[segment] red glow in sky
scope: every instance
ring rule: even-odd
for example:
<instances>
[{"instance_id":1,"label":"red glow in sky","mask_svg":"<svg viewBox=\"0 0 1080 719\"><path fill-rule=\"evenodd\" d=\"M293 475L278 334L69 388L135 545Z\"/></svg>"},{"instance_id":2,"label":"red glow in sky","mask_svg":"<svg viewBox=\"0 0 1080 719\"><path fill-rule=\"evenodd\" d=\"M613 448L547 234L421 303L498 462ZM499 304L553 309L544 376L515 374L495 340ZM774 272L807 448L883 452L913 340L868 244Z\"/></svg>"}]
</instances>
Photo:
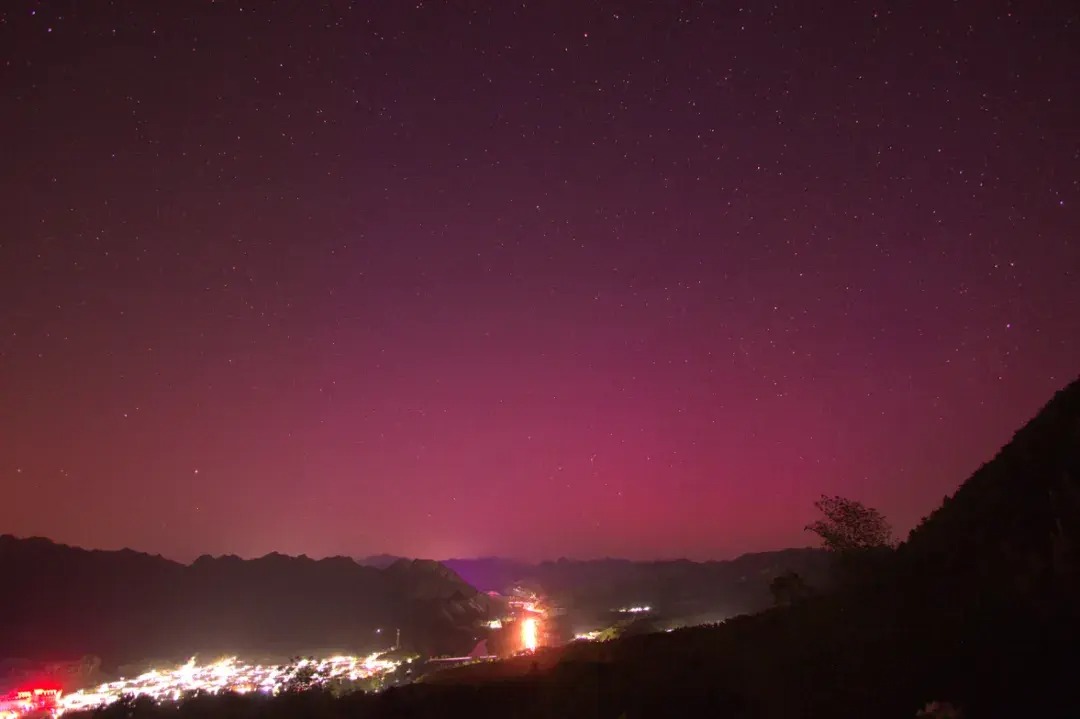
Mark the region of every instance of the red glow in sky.
<instances>
[{"instance_id":1,"label":"red glow in sky","mask_svg":"<svg viewBox=\"0 0 1080 719\"><path fill-rule=\"evenodd\" d=\"M1075 82L1080 39L1072 11L975 0L873 12L858 4L600 3L491 3L482 10L441 3L185 3L127 1L107 5L10 4L0 9L0 129L7 140L0 253L0 525L5 531L105 549L128 546L186 560L202 553L331 555L715 557L809 543L803 530L821 493L850 495L878 507L903 531L932 509L1080 369L1080 199Z\"/></svg>"}]
</instances>

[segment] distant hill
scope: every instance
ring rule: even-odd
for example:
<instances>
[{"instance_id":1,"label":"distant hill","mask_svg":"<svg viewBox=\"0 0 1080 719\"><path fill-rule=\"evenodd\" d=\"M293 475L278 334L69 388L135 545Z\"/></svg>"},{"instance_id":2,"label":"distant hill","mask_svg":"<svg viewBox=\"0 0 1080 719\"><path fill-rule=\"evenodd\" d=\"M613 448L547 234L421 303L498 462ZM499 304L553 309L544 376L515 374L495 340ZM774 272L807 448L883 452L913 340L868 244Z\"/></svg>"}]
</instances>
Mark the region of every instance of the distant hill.
<instances>
[{"instance_id":1,"label":"distant hill","mask_svg":"<svg viewBox=\"0 0 1080 719\"><path fill-rule=\"evenodd\" d=\"M769 583L777 575L787 571L799 572L811 585L821 588L828 580L828 554L819 549L789 549L779 551L748 554L726 561L693 562L688 560L654 561L636 561L619 559L581 560L562 559L534 564L497 558L453 559L442 562L480 590L505 591L509 586L522 585L539 590L557 602L575 610L598 612L626 605L649 605L668 615L686 616L705 613L726 616L760 610L770 605Z\"/></svg>"},{"instance_id":2,"label":"distant hill","mask_svg":"<svg viewBox=\"0 0 1080 719\"><path fill-rule=\"evenodd\" d=\"M205 556L188 565L133 551L87 551L38 538L24 539L0 535L0 576L5 577L0 598L0 656L50 661L97 654L109 665L155 658L185 658L192 654L286 655L322 649L363 650L390 646L399 627L404 645L429 653L459 653L473 648L473 627L487 616L488 598L437 563L399 562L382 571L342 557L317 560L273 554L255 560Z\"/></svg>"},{"instance_id":3,"label":"distant hill","mask_svg":"<svg viewBox=\"0 0 1080 719\"><path fill-rule=\"evenodd\" d=\"M531 565L498 559L436 561L404 559L384 554L359 561L343 557L316 560L273 553L257 559L202 556L189 565L130 550L107 551L79 549L40 538L23 539L0 535L0 574L13 580L0 596L0 656L49 661L96 655L112 666L151 659L183 659L196 653L208 656L230 654L281 656L326 649L363 650L389 646L400 627L404 645L428 654L465 653L475 646L478 625L492 611L491 600L460 575L479 580L484 589L502 589L523 581L544 591L580 616L631 603L650 603L670 615L726 615L761 609L770 603L767 584L780 571L797 570L814 582L824 577L825 556L817 550L795 550L749 555L727 562L557 561Z\"/></svg>"},{"instance_id":4,"label":"distant hill","mask_svg":"<svg viewBox=\"0 0 1080 719\"><path fill-rule=\"evenodd\" d=\"M373 567L380 569L384 569L390 566L396 562L405 558L397 555L383 554L377 554L355 559L361 565Z\"/></svg>"}]
</instances>

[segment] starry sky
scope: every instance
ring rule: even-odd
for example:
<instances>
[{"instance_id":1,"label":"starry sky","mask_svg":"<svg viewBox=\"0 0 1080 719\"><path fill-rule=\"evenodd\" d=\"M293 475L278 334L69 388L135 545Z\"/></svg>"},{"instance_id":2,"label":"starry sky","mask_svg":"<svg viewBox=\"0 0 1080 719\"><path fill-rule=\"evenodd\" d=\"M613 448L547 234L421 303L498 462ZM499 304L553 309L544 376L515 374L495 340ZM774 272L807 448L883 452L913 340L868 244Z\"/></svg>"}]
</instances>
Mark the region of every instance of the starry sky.
<instances>
[{"instance_id":1,"label":"starry sky","mask_svg":"<svg viewBox=\"0 0 1080 719\"><path fill-rule=\"evenodd\" d=\"M905 533L1080 371L1080 23L1075 3L915 0L908 2L643 0L156 2L5 2L0 10L0 126L3 138L0 253L0 531L101 548L130 547L184 560L206 553L334 555L707 558L811 543L804 530L820 493L842 493L878 507Z\"/></svg>"}]
</instances>

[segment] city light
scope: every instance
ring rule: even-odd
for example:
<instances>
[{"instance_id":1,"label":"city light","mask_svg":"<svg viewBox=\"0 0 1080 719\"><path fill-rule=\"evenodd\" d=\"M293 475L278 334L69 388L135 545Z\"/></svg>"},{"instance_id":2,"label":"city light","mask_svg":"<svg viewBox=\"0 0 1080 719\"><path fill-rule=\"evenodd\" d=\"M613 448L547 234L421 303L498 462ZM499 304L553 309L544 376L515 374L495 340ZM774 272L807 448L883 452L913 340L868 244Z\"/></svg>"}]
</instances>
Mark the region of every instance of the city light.
<instances>
[{"instance_id":1,"label":"city light","mask_svg":"<svg viewBox=\"0 0 1080 719\"><path fill-rule=\"evenodd\" d=\"M54 715L58 713L58 703L63 691L57 688L36 688L20 690L5 696L0 696L0 719L17 719L30 715Z\"/></svg>"},{"instance_id":2,"label":"city light","mask_svg":"<svg viewBox=\"0 0 1080 719\"><path fill-rule=\"evenodd\" d=\"M50 712L55 718L67 711L90 710L108 706L125 696L146 697L158 702L176 701L192 693L215 694L224 692L278 694L296 682L306 686L328 686L334 683L356 681L391 672L399 666L399 662L382 659L378 653L365 657L337 656L322 660L306 659L291 664L267 666L246 664L234 658L227 658L211 664L197 665L193 659L181 666L170 670L151 670L132 679L122 679L68 694L53 692L48 698ZM42 701L21 701L23 693L7 702L0 701L0 719L17 719L41 711Z\"/></svg>"},{"instance_id":3,"label":"city light","mask_svg":"<svg viewBox=\"0 0 1080 719\"><path fill-rule=\"evenodd\" d=\"M522 620L522 645L525 650L530 651L535 651L538 645L538 622L535 618L529 617Z\"/></svg>"}]
</instances>

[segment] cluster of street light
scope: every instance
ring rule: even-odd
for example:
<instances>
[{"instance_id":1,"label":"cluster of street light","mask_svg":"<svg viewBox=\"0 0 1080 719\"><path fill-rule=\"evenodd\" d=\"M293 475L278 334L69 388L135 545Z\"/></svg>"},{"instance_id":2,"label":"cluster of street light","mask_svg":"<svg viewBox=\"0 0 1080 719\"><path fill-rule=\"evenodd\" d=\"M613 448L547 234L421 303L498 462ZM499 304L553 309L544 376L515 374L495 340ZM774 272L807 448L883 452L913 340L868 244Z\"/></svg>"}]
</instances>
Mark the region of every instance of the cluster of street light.
<instances>
[{"instance_id":1,"label":"cluster of street light","mask_svg":"<svg viewBox=\"0 0 1080 719\"><path fill-rule=\"evenodd\" d=\"M217 694L227 692L242 694L258 692L270 695L277 694L301 681L304 686L329 686L335 683L353 682L392 672L399 666L399 662L386 659L378 653L365 657L337 656L322 660L304 659L285 665L252 665L230 658L199 666L193 659L174 670L151 670L132 679L122 679L61 696L58 702L58 713L99 708L113 703L126 696L147 697L158 702L175 701L193 694Z\"/></svg>"},{"instance_id":2,"label":"cluster of street light","mask_svg":"<svg viewBox=\"0 0 1080 719\"><path fill-rule=\"evenodd\" d=\"M646 605L644 606L635 606L618 608L615 611L619 613L630 614L646 613L652 610L651 606Z\"/></svg>"}]
</instances>

